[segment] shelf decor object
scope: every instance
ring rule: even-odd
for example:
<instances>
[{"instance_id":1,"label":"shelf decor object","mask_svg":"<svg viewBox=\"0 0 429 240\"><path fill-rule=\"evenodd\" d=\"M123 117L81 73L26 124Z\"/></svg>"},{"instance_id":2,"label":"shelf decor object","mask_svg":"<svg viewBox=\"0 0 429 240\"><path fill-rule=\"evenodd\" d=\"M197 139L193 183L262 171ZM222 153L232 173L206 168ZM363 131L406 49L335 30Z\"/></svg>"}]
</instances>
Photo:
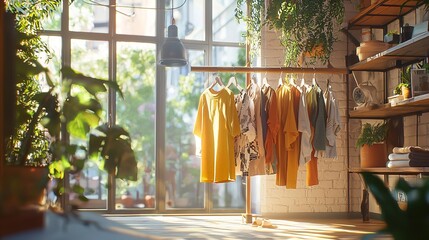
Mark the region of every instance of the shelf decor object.
<instances>
[{"instance_id":1,"label":"shelf decor object","mask_svg":"<svg viewBox=\"0 0 429 240\"><path fill-rule=\"evenodd\" d=\"M427 94L429 93L429 74L426 69L411 69L411 88L412 96L418 96L422 95Z\"/></svg>"}]
</instances>

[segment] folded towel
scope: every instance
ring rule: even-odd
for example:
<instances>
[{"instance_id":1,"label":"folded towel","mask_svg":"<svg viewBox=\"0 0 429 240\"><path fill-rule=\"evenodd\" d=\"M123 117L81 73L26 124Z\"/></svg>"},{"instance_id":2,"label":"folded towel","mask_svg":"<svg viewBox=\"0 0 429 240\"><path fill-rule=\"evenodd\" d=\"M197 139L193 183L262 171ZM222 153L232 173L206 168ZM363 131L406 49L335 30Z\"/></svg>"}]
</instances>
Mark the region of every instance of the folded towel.
<instances>
[{"instance_id":1,"label":"folded towel","mask_svg":"<svg viewBox=\"0 0 429 240\"><path fill-rule=\"evenodd\" d=\"M390 154L389 154L388 158L390 161L405 160L410 160L410 153L392 153Z\"/></svg>"},{"instance_id":2,"label":"folded towel","mask_svg":"<svg viewBox=\"0 0 429 240\"><path fill-rule=\"evenodd\" d=\"M409 163L410 167L429 167L429 160L421 160L411 159Z\"/></svg>"},{"instance_id":3,"label":"folded towel","mask_svg":"<svg viewBox=\"0 0 429 240\"><path fill-rule=\"evenodd\" d=\"M388 168L405 167L409 167L410 165L410 160L396 160L394 161L387 161L386 167L387 166Z\"/></svg>"},{"instance_id":4,"label":"folded towel","mask_svg":"<svg viewBox=\"0 0 429 240\"><path fill-rule=\"evenodd\" d=\"M417 160L428 161L429 163L429 153L417 152L411 152L409 155L410 160L414 159Z\"/></svg>"},{"instance_id":5,"label":"folded towel","mask_svg":"<svg viewBox=\"0 0 429 240\"><path fill-rule=\"evenodd\" d=\"M407 146L405 147L394 147L393 149L393 153L402 153L419 152L428 152L429 154L429 149L422 148L418 146Z\"/></svg>"}]
</instances>

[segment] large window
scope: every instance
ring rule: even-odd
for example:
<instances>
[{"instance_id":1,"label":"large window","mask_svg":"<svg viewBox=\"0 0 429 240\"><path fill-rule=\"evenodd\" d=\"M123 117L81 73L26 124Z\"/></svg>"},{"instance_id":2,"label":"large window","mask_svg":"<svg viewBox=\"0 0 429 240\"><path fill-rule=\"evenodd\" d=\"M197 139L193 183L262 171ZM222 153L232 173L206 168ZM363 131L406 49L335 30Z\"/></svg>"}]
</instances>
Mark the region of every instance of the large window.
<instances>
[{"instance_id":1,"label":"large window","mask_svg":"<svg viewBox=\"0 0 429 240\"><path fill-rule=\"evenodd\" d=\"M210 80L210 73L202 73L190 72L190 67L174 68L162 67L157 64L159 50L163 42L167 26L171 24L173 16L179 31L179 37L186 47L190 65L195 66L211 65L224 66L243 66L245 58L244 50L240 41L245 26L237 22L234 17L235 1L231 0L95 0L76 0L70 5L67 0L53 17L45 21L45 30L42 35L50 45L55 46L55 52L64 54L53 60L59 70L60 63L69 65L76 70L90 76L118 82L125 98L109 93L99 97L104 100L105 120L122 125L131 134L133 147L138 163L138 182L128 182L115 179L99 169L95 163L88 163L81 175L73 179L67 179L71 183L79 181L90 201L84 204L80 203L81 208L104 210L110 212L150 213L181 212L199 212L203 213L223 211L244 211L244 186L240 177L234 183L212 184L200 183L200 160L196 154L198 142L193 134L193 128L200 95ZM225 82L234 73L221 75ZM244 85L244 76L236 74L240 82ZM69 201L75 203L79 201L70 195Z\"/></svg>"}]
</instances>

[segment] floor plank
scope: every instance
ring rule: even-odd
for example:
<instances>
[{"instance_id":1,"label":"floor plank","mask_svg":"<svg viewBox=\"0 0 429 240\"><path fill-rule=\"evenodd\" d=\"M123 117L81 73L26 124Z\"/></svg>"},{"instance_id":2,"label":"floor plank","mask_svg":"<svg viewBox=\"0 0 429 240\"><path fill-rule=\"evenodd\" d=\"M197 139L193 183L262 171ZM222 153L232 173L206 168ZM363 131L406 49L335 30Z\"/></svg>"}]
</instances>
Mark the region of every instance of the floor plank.
<instances>
[{"instance_id":1,"label":"floor plank","mask_svg":"<svg viewBox=\"0 0 429 240\"><path fill-rule=\"evenodd\" d=\"M286 220L268 219L275 228L265 228L254 226L242 222L241 216L163 216L109 216L107 218L125 225L139 232L152 236L168 239L360 239L364 236L372 234L384 227L384 222L377 220L372 220L367 223L363 223L361 219L294 219ZM392 239L388 236L378 235L375 239Z\"/></svg>"}]
</instances>

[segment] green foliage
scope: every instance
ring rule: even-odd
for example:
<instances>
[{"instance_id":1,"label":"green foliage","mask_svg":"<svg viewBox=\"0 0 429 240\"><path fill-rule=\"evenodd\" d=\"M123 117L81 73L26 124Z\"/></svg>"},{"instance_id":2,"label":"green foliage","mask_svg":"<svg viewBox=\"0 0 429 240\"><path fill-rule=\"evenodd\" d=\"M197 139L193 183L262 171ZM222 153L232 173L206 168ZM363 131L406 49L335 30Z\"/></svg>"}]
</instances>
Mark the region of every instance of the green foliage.
<instances>
[{"instance_id":1,"label":"green foliage","mask_svg":"<svg viewBox=\"0 0 429 240\"><path fill-rule=\"evenodd\" d=\"M356 145L358 147L362 147L364 144L371 145L375 143L383 142L385 139L387 135L388 127L388 122L384 122L382 123L378 123L374 124L366 123L363 125L362 130L357 140Z\"/></svg>"},{"instance_id":2,"label":"green foliage","mask_svg":"<svg viewBox=\"0 0 429 240\"><path fill-rule=\"evenodd\" d=\"M250 48L250 54L251 60L258 55L261 45L261 33L264 16L264 12L266 8L265 5L265 0L254 0L250 1L246 0L237 0L237 6L235 10L235 16L238 21L244 21L246 24L246 33L243 34L243 36L246 40L246 44L249 44ZM243 7L248 1L251 8L250 16L243 12ZM240 66L245 66L244 64Z\"/></svg>"},{"instance_id":3,"label":"green foliage","mask_svg":"<svg viewBox=\"0 0 429 240\"><path fill-rule=\"evenodd\" d=\"M318 0L286 1L274 0L270 2L269 6L265 6L265 1L255 0L251 2L252 9L251 16L245 16L240 10L241 4L245 1L237 1L236 16L239 19L244 19L249 27L248 40L251 46L256 46L260 47L260 38L261 24L265 24L280 33L280 41L284 49L285 66L295 66L300 65L300 61L304 61L301 64L313 64L318 60L325 64L328 60L333 49L333 45L336 40L335 29L342 23L344 15L344 4L342 0ZM316 51L313 56L308 59L303 58L304 53ZM267 12L262 23L259 16L263 16Z\"/></svg>"},{"instance_id":4,"label":"green foliage","mask_svg":"<svg viewBox=\"0 0 429 240\"><path fill-rule=\"evenodd\" d=\"M131 139L127 131L125 131L122 127L114 125L112 126L105 124L99 126L92 131L89 138L88 152L91 157L97 160L102 159L106 159L109 161L104 161L104 169L108 172L114 174L114 177L134 181L137 181L137 163L131 145Z\"/></svg>"},{"instance_id":5,"label":"green foliage","mask_svg":"<svg viewBox=\"0 0 429 240\"><path fill-rule=\"evenodd\" d=\"M401 210L389 190L380 178L370 173L361 173L366 184L380 206L383 219L386 223L386 227L378 233L390 233L396 239L429 239L429 202L427 198L429 195L429 179L424 179L420 184L411 185L402 178L399 179L394 189L405 193L407 197L407 206L406 210Z\"/></svg>"},{"instance_id":6,"label":"green foliage","mask_svg":"<svg viewBox=\"0 0 429 240\"><path fill-rule=\"evenodd\" d=\"M41 40L37 33L42 29L41 21L59 6L62 1L58 0L33 0L25 1L9 0L4 2L6 3L6 10L14 14L16 23L17 35L17 56L16 63L17 99L15 123L13 135L8 139L7 146L8 150L5 157L7 164L11 165L18 164L22 164L34 166L46 166L49 162L49 157L47 151L49 148L49 139L40 124L36 124L41 121L42 113L38 112L38 102L37 98L40 98L39 73L46 73L46 69L39 64L37 55L42 52L51 57L51 52ZM32 144L23 144L29 147L22 150L22 144L30 140ZM28 132L33 132L31 138L28 137ZM22 159L24 154L27 159Z\"/></svg>"}]
</instances>

